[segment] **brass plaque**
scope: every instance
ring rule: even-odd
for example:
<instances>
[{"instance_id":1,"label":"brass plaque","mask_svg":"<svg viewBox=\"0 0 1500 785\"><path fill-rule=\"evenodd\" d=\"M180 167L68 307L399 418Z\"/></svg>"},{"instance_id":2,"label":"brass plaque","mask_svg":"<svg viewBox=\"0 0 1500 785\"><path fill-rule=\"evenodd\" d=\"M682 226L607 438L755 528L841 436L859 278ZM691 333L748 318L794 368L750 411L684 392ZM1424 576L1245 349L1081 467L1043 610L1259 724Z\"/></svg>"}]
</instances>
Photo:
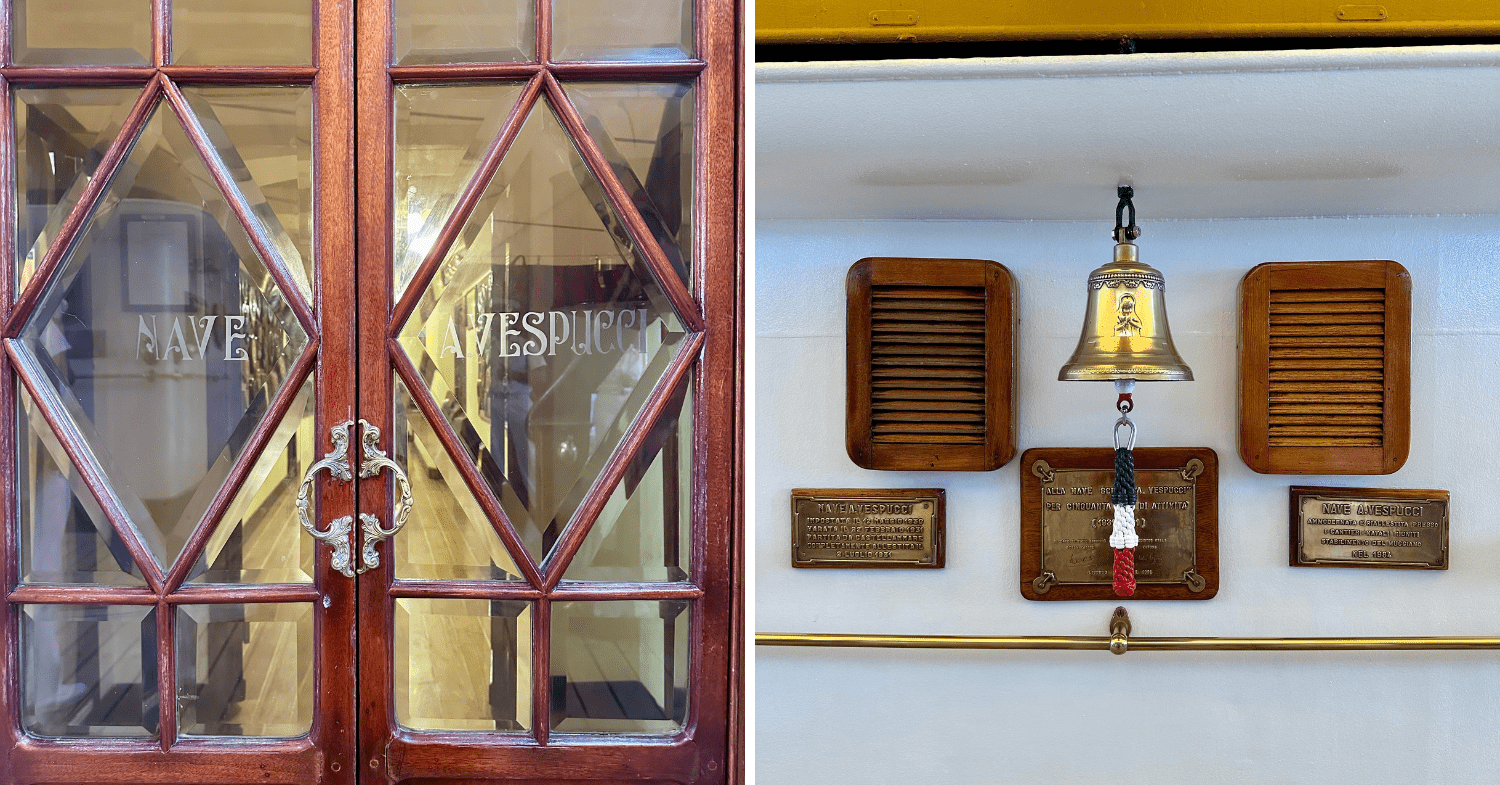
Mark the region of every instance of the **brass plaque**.
<instances>
[{"instance_id":1,"label":"brass plaque","mask_svg":"<svg viewBox=\"0 0 1500 785\"><path fill-rule=\"evenodd\" d=\"M944 563L944 533L945 491L941 489L793 489L791 497L792 529L792 566L797 567L857 567L902 568L942 567Z\"/></svg>"},{"instance_id":2,"label":"brass plaque","mask_svg":"<svg viewBox=\"0 0 1500 785\"><path fill-rule=\"evenodd\" d=\"M1444 490L1405 490L1293 486L1290 490L1291 506L1290 566L1431 569L1448 569L1448 492Z\"/></svg>"},{"instance_id":3,"label":"brass plaque","mask_svg":"<svg viewBox=\"0 0 1500 785\"><path fill-rule=\"evenodd\" d=\"M1024 453L1021 474L1022 594L1032 600L1116 599L1112 586L1113 550L1107 542L1113 526L1113 449L1037 448ZM1208 448L1143 448L1135 450L1137 495L1136 522L1140 543L1135 552L1137 588L1131 599L1208 599L1217 593L1217 456Z\"/></svg>"}]
</instances>

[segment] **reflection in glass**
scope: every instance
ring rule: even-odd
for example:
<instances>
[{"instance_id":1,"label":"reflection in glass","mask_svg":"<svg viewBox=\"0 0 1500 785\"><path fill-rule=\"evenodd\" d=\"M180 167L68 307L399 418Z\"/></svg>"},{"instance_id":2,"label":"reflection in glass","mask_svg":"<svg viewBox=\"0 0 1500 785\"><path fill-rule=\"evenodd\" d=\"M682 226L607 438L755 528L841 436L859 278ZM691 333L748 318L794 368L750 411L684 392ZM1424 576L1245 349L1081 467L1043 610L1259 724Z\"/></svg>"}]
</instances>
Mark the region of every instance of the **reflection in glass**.
<instances>
[{"instance_id":1,"label":"reflection in glass","mask_svg":"<svg viewBox=\"0 0 1500 785\"><path fill-rule=\"evenodd\" d=\"M395 704L399 724L417 730L515 731L530 728L532 723L531 606L527 602L453 599L399 598L395 600Z\"/></svg>"},{"instance_id":2,"label":"reflection in glass","mask_svg":"<svg viewBox=\"0 0 1500 785\"><path fill-rule=\"evenodd\" d=\"M311 0L172 0L172 61L179 64L248 65L295 65L311 63L313 29Z\"/></svg>"},{"instance_id":3,"label":"reflection in glass","mask_svg":"<svg viewBox=\"0 0 1500 785\"><path fill-rule=\"evenodd\" d=\"M22 286L29 281L61 225L89 183L111 142L116 138L140 93L139 88L19 88L14 91L16 153L17 229L16 238L17 280Z\"/></svg>"},{"instance_id":4,"label":"reflection in glass","mask_svg":"<svg viewBox=\"0 0 1500 785\"><path fill-rule=\"evenodd\" d=\"M311 463L316 461L314 381L308 378L262 452L188 575L194 583L308 583L312 581L315 542L301 527L295 505L301 481Z\"/></svg>"},{"instance_id":5,"label":"reflection in glass","mask_svg":"<svg viewBox=\"0 0 1500 785\"><path fill-rule=\"evenodd\" d=\"M311 603L258 603L178 606L176 625L176 695L180 733L193 735L291 737L308 732L313 714L313 613Z\"/></svg>"},{"instance_id":6,"label":"reflection in glass","mask_svg":"<svg viewBox=\"0 0 1500 785\"><path fill-rule=\"evenodd\" d=\"M681 277L690 282L690 278L694 116L694 95L690 84L581 83L568 85L567 91L589 131L675 269Z\"/></svg>"},{"instance_id":7,"label":"reflection in glass","mask_svg":"<svg viewBox=\"0 0 1500 785\"><path fill-rule=\"evenodd\" d=\"M21 721L24 732L40 737L155 737L159 726L155 607L145 606L21 605Z\"/></svg>"},{"instance_id":8,"label":"reflection in glass","mask_svg":"<svg viewBox=\"0 0 1500 785\"><path fill-rule=\"evenodd\" d=\"M150 62L152 47L150 26L152 17L151 0L14 0L12 15L14 58L18 65L144 65Z\"/></svg>"},{"instance_id":9,"label":"reflection in glass","mask_svg":"<svg viewBox=\"0 0 1500 785\"><path fill-rule=\"evenodd\" d=\"M398 64L423 64L530 61L535 59L535 11L531 0L395 0L395 55Z\"/></svg>"},{"instance_id":10,"label":"reflection in glass","mask_svg":"<svg viewBox=\"0 0 1500 785\"><path fill-rule=\"evenodd\" d=\"M566 571L563 578L576 581L667 582L687 580L690 571L692 490L692 407L689 392L682 388L662 415L611 496Z\"/></svg>"},{"instance_id":11,"label":"reflection in glass","mask_svg":"<svg viewBox=\"0 0 1500 785\"><path fill-rule=\"evenodd\" d=\"M686 717L688 689L689 602L676 600L650 601L562 602L553 603L551 626L551 727L559 732L670 733L680 729Z\"/></svg>"},{"instance_id":12,"label":"reflection in glass","mask_svg":"<svg viewBox=\"0 0 1500 785\"><path fill-rule=\"evenodd\" d=\"M236 185L267 232L306 299L311 300L310 281L314 280L312 243L313 231L312 182L312 90L305 87L182 87L183 93L216 151L234 177Z\"/></svg>"},{"instance_id":13,"label":"reflection in glass","mask_svg":"<svg viewBox=\"0 0 1500 785\"><path fill-rule=\"evenodd\" d=\"M179 553L308 339L170 110L159 105L42 299L22 333L22 348L38 359L49 382L103 468L117 496L153 554L164 567Z\"/></svg>"},{"instance_id":14,"label":"reflection in glass","mask_svg":"<svg viewBox=\"0 0 1500 785\"><path fill-rule=\"evenodd\" d=\"M412 508L408 522L394 542L397 578L409 579L523 580L499 536L468 488L432 427L414 403L405 385L397 378L395 385L395 407L391 457L404 469L412 484L413 496L421 501Z\"/></svg>"},{"instance_id":15,"label":"reflection in glass","mask_svg":"<svg viewBox=\"0 0 1500 785\"><path fill-rule=\"evenodd\" d=\"M18 441L18 493L21 581L34 584L99 584L133 586L145 585L141 572L118 535L113 530L98 503L27 393L17 384L19 419L25 426Z\"/></svg>"},{"instance_id":16,"label":"reflection in glass","mask_svg":"<svg viewBox=\"0 0 1500 785\"><path fill-rule=\"evenodd\" d=\"M479 85L433 86L398 86L395 97L394 216L393 233L396 294L403 292L420 263L425 259L463 190L475 174L486 151L497 137L523 88L518 84L490 84Z\"/></svg>"},{"instance_id":17,"label":"reflection in glass","mask_svg":"<svg viewBox=\"0 0 1500 785\"><path fill-rule=\"evenodd\" d=\"M552 547L684 339L683 328L605 196L548 106L538 103L399 338L534 559L540 560Z\"/></svg>"},{"instance_id":18,"label":"reflection in glass","mask_svg":"<svg viewBox=\"0 0 1500 785\"><path fill-rule=\"evenodd\" d=\"M553 41L554 59L562 61L597 60L681 60L693 56L694 26L691 0L553 0Z\"/></svg>"}]
</instances>

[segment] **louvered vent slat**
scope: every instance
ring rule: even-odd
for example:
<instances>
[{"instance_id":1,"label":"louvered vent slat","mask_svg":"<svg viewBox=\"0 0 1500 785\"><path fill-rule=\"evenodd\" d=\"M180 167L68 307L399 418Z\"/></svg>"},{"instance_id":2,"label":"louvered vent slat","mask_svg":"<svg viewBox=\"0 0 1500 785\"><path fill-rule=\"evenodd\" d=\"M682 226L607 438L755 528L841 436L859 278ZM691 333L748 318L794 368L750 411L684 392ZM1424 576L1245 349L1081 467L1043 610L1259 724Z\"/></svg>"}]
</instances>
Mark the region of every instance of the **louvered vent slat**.
<instances>
[{"instance_id":1,"label":"louvered vent slat","mask_svg":"<svg viewBox=\"0 0 1500 785\"><path fill-rule=\"evenodd\" d=\"M1410 282L1408 273L1393 261L1281 263L1262 265L1246 276L1243 321L1241 449L1247 464L1258 471L1281 473L1389 473L1404 463L1409 439L1409 411Z\"/></svg>"},{"instance_id":2,"label":"louvered vent slat","mask_svg":"<svg viewBox=\"0 0 1500 785\"><path fill-rule=\"evenodd\" d=\"M972 414L915 406L929 401L926 397L910 397L905 394L939 388L983 399L986 373L983 348L986 326L984 287L905 287L876 285L872 287L871 318L872 327L871 368L872 387L892 393L871 410L872 441L918 444L925 440L945 444L963 443L982 444L986 438L982 403Z\"/></svg>"}]
</instances>

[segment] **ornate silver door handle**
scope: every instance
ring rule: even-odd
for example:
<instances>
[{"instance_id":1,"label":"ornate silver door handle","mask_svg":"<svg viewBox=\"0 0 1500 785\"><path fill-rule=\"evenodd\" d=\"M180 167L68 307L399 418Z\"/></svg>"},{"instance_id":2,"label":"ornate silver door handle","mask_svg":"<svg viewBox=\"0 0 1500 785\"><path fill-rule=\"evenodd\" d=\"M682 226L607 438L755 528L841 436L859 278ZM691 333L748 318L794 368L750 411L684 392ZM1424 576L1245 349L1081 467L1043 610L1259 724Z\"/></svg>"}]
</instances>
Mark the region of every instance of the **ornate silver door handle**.
<instances>
[{"instance_id":1,"label":"ornate silver door handle","mask_svg":"<svg viewBox=\"0 0 1500 785\"><path fill-rule=\"evenodd\" d=\"M362 557L358 572L363 573L380 565L380 559L376 547L379 542L396 534L405 524L412 508L413 500L410 482L404 470L377 446L381 435L380 429L360 418L363 461L360 467L359 476L364 479L375 477L384 469L390 469L400 485L400 495L390 529L383 528L377 516L366 513L359 514L363 536Z\"/></svg>"},{"instance_id":2,"label":"ornate silver door handle","mask_svg":"<svg viewBox=\"0 0 1500 785\"><path fill-rule=\"evenodd\" d=\"M307 470L298 492L296 504L300 521L304 529L315 538L328 544L332 549L331 563L334 569L348 577L353 577L355 573L352 567L349 537L354 519L350 516L344 516L330 522L326 530L320 532L311 520L308 511L310 504L309 495L316 473L324 468L336 479L347 481L353 480L348 452L350 433L353 423L346 422L332 428L330 434L335 448Z\"/></svg>"}]
</instances>

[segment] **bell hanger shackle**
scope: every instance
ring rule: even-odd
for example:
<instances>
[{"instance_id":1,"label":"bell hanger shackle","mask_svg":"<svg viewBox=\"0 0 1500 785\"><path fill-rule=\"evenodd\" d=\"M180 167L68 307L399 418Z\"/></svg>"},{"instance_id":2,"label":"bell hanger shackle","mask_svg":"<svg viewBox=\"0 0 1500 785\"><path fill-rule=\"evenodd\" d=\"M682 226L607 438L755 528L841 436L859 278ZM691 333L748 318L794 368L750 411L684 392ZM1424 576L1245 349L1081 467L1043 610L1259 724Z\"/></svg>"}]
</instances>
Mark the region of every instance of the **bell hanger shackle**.
<instances>
[{"instance_id":1,"label":"bell hanger shackle","mask_svg":"<svg viewBox=\"0 0 1500 785\"><path fill-rule=\"evenodd\" d=\"M1119 200L1116 210L1116 224L1112 234L1117 243L1125 243L1135 241L1141 234L1141 230L1136 223L1136 211L1133 201L1133 187L1128 185L1120 185L1117 190ZM1129 214L1128 225L1125 220L1125 212L1128 208Z\"/></svg>"}]
</instances>

